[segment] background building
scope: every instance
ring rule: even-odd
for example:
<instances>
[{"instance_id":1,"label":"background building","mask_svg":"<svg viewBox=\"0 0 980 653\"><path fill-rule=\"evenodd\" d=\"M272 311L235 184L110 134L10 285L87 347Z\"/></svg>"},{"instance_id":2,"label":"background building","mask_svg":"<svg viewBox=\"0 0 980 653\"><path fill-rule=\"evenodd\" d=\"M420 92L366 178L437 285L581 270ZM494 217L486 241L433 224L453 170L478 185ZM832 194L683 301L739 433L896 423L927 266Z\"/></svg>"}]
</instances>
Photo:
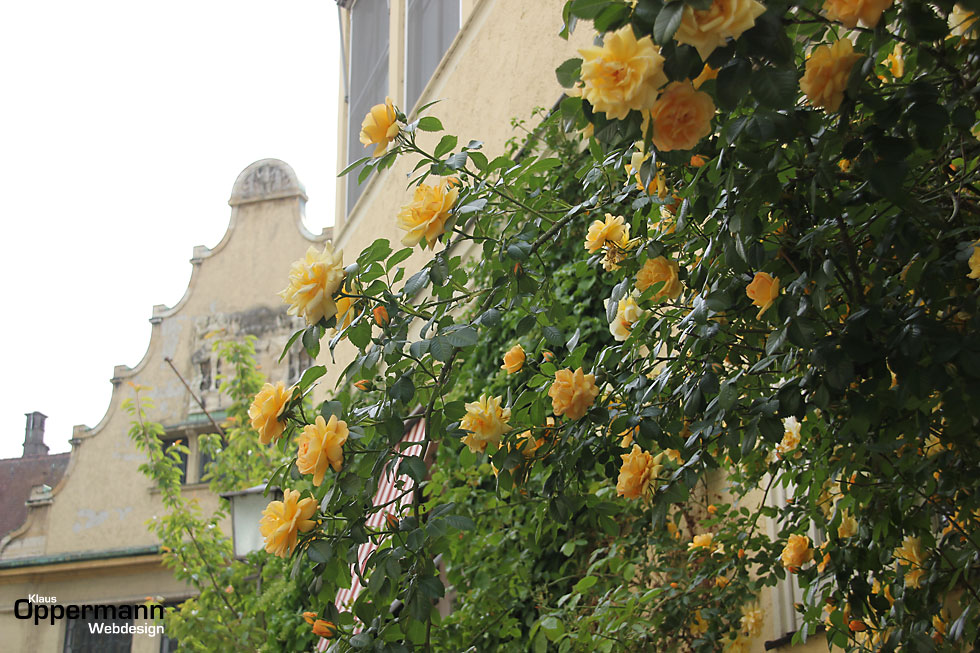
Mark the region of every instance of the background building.
<instances>
[{"instance_id":1,"label":"background building","mask_svg":"<svg viewBox=\"0 0 980 653\"><path fill-rule=\"evenodd\" d=\"M75 426L71 453L48 457L43 442L43 414L30 413L24 458L0 461L0 484L3 490L2 526L8 531L0 543L0 638L6 650L33 651L83 650L90 637L83 621L63 621L54 626L13 619L14 602L31 594L56 598L59 604L140 604L148 595L171 603L189 597L189 589L176 581L162 563L158 543L145 522L163 509L156 488L137 468L143 459L128 435L131 417L119 408L134 393L130 383L148 387L155 404L148 417L165 425L167 439L185 439L191 451L184 463L185 497L199 500L205 511L214 509L217 499L200 480L204 463L197 446L197 435L214 430L197 400L219 421L229 400L218 390L222 373L212 349L215 340L256 336L257 360L269 380L296 381L306 361L298 351L280 365L276 360L296 325L277 296L291 262L329 237L329 230L315 236L302 227L305 191L292 169L282 161L267 158L250 165L237 178L229 201L232 216L223 239L214 248L194 247L192 276L183 298L174 307L154 306L151 319L152 333L145 356L135 367L115 366L112 399L103 419L95 427ZM98 635L98 650L159 651L168 644L159 637Z\"/></svg>"}]
</instances>

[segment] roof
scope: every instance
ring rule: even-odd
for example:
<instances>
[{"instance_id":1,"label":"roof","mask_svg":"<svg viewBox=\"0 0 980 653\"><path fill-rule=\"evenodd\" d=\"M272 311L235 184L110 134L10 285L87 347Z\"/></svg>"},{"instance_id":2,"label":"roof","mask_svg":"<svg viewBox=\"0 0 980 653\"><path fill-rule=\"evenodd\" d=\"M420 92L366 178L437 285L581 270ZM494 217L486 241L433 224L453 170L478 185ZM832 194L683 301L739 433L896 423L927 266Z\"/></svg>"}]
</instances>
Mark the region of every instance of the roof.
<instances>
[{"instance_id":1,"label":"roof","mask_svg":"<svg viewBox=\"0 0 980 653\"><path fill-rule=\"evenodd\" d=\"M70 452L52 455L41 455L0 460L0 539L23 524L27 515L26 502L29 498L32 487L43 485L54 487L61 479L69 462Z\"/></svg>"}]
</instances>

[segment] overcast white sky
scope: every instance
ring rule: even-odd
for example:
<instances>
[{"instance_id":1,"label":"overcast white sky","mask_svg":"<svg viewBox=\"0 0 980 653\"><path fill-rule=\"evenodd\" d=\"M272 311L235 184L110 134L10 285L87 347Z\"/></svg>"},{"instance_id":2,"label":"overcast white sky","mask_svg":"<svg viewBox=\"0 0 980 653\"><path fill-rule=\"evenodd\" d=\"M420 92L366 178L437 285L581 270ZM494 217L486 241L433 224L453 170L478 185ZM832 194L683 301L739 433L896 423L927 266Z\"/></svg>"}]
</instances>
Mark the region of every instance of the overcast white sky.
<instances>
[{"instance_id":1,"label":"overcast white sky","mask_svg":"<svg viewBox=\"0 0 980 653\"><path fill-rule=\"evenodd\" d=\"M274 156L290 164L308 189L307 224L314 233L332 223L336 168L336 115L339 90L339 34L336 4L331 0L206 0L165 2L36 0L0 3L0 224L4 230L0 271L5 287L0 332L3 365L0 377L0 459L21 456L26 412L38 410L48 415L45 438L53 453L67 451L73 424L98 424L109 403L113 365L137 365L146 349L150 333L149 319L153 304L173 305L181 298L190 276L193 245L216 246L224 232L231 212L227 201L238 173L255 160Z\"/></svg>"}]
</instances>

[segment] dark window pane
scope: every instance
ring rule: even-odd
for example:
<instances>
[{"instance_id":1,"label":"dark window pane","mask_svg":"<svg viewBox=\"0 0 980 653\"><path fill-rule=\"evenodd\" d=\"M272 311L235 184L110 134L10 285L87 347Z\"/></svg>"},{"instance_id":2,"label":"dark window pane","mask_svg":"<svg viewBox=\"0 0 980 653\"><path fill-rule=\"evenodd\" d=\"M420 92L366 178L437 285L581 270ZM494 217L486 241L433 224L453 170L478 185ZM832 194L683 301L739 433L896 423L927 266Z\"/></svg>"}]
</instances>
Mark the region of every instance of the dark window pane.
<instances>
[{"instance_id":1,"label":"dark window pane","mask_svg":"<svg viewBox=\"0 0 980 653\"><path fill-rule=\"evenodd\" d=\"M459 29L460 23L460 2L453 0L408 0L406 16L406 51L405 55L406 89L405 112L409 112L417 102L422 92L441 60Z\"/></svg>"},{"instance_id":2,"label":"dark window pane","mask_svg":"<svg viewBox=\"0 0 980 653\"><path fill-rule=\"evenodd\" d=\"M63 653L130 653L132 640L132 633L112 632L113 626L119 627L132 625L132 620L110 619L96 619L90 616L86 619L72 619L66 620L66 632ZM92 632L92 628L101 628L102 632Z\"/></svg>"}]
</instances>

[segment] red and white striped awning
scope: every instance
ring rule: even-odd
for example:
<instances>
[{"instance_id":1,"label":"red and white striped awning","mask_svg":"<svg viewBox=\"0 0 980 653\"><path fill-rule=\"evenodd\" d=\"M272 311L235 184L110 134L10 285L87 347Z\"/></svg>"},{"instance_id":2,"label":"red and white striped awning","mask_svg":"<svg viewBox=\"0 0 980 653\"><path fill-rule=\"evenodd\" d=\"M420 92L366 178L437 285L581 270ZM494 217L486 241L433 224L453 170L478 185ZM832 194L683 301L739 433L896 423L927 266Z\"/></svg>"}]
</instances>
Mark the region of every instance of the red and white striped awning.
<instances>
[{"instance_id":1,"label":"red and white striped awning","mask_svg":"<svg viewBox=\"0 0 980 653\"><path fill-rule=\"evenodd\" d=\"M407 475L397 473L402 459L398 459L392 469L381 477L378 489L373 499L373 505L380 506L393 501L399 494L403 495L400 499L386 508L373 513L366 521L366 526L373 530L380 530L384 524L386 514L391 513L400 517L403 508L412 502L412 493L405 491L414 488L414 481ZM339 589L335 602L339 610L348 610L363 588L360 583L360 578L351 565L352 580L350 589ZM374 537L358 547L357 563L359 571L363 574L367 560L380 544ZM425 426L423 419L419 419L410 428L403 439L403 443L419 442L424 438ZM403 454L410 456L422 455L422 444L404 448ZM329 647L330 640L321 638L316 650L323 652ZM355 626L355 632L359 631L359 626Z\"/></svg>"}]
</instances>

